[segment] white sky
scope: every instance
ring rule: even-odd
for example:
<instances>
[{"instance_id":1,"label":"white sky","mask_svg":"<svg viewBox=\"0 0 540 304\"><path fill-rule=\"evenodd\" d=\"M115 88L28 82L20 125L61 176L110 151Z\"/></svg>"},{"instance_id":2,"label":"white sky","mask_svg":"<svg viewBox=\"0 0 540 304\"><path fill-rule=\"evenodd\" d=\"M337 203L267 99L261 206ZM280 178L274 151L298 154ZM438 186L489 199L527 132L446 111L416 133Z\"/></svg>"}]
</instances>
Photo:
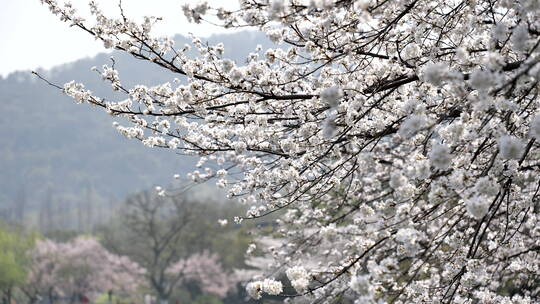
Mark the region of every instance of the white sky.
<instances>
[{"instance_id":1,"label":"white sky","mask_svg":"<svg viewBox=\"0 0 540 304\"><path fill-rule=\"evenodd\" d=\"M47 69L59 64L69 62L105 51L101 43L97 42L88 34L78 29L69 27L68 23L61 22L58 18L50 13L47 7L41 4L39 0L0 0L0 76L5 76L9 73L18 70L36 69L40 67ZM122 0L122 5L127 16L136 20L141 20L143 16L147 15L163 17L164 20L154 27L154 33L161 35L187 34L191 32L202 37L225 31L224 29L206 24L198 25L191 24L186 21L181 9L182 4L194 0ZM96 0L108 16L119 16L118 0ZM230 8L237 7L237 0L209 0L209 4L213 6L224 6ZM80 10L84 17L88 16L88 0L72 0L71 2ZM61 3L65 1L57 0Z\"/></svg>"}]
</instances>

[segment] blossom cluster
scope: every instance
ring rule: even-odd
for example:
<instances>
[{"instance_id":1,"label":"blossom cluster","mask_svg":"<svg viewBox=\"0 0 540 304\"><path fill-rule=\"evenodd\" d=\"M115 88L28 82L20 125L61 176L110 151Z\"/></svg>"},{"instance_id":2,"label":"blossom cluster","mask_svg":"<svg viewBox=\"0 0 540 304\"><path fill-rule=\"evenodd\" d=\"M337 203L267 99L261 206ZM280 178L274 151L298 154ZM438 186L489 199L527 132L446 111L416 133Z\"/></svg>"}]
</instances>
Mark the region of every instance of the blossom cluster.
<instances>
[{"instance_id":1,"label":"blossom cluster","mask_svg":"<svg viewBox=\"0 0 540 304\"><path fill-rule=\"evenodd\" d=\"M278 295L283 291L283 287L281 282L271 279L266 279L262 281L255 281L248 283L246 289L248 293L252 298L256 299L260 299L264 293L271 295Z\"/></svg>"},{"instance_id":2,"label":"blossom cluster","mask_svg":"<svg viewBox=\"0 0 540 304\"><path fill-rule=\"evenodd\" d=\"M291 283L291 284L295 290L299 293L303 293L307 291L309 284L309 276L307 272L303 267L299 266L297 266L287 269L286 274Z\"/></svg>"}]
</instances>

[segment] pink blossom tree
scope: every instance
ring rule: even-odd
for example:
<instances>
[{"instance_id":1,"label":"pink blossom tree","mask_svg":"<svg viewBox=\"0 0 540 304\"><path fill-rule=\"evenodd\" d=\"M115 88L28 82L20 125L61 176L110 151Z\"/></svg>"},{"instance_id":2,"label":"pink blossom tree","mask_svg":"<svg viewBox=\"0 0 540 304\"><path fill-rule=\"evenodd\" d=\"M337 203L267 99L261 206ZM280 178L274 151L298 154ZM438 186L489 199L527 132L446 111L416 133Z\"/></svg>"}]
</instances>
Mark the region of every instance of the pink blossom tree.
<instances>
[{"instance_id":1,"label":"pink blossom tree","mask_svg":"<svg viewBox=\"0 0 540 304\"><path fill-rule=\"evenodd\" d=\"M235 290L236 286L239 281L233 273L226 272L219 261L219 255L207 251L200 253L194 254L187 258L179 260L168 268L166 272L177 287L190 283L194 283L199 287L202 292L213 294L221 298L223 298L230 292Z\"/></svg>"},{"instance_id":2,"label":"pink blossom tree","mask_svg":"<svg viewBox=\"0 0 540 304\"><path fill-rule=\"evenodd\" d=\"M39 296L48 296L52 301L55 294L75 298L83 295L91 299L102 293L110 290L122 293L133 293L142 283L144 270L128 258L115 255L105 250L97 240L87 237L79 237L67 243L59 243L49 240L39 240L34 249L29 253L31 262L29 268L29 273L27 283L23 290L34 300Z\"/></svg>"},{"instance_id":3,"label":"pink blossom tree","mask_svg":"<svg viewBox=\"0 0 540 304\"><path fill-rule=\"evenodd\" d=\"M59 285L59 277L55 274L60 262L61 245L53 241L46 239L37 241L34 248L28 253L29 259L27 280L26 284L22 287L23 292L29 297L31 303L37 301L39 297L46 297L50 299L52 304L53 295L55 291L55 287Z\"/></svg>"}]
</instances>

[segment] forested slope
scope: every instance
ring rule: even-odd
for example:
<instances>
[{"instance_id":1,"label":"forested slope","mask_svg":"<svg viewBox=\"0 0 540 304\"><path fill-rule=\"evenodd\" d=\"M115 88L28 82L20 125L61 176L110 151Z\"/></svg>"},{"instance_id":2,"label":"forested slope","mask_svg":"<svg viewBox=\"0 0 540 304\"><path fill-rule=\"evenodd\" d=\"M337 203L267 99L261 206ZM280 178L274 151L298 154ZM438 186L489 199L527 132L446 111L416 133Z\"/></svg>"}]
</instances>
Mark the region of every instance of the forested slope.
<instances>
[{"instance_id":1,"label":"forested slope","mask_svg":"<svg viewBox=\"0 0 540 304\"><path fill-rule=\"evenodd\" d=\"M57 89L39 80L28 71L13 73L0 81L0 137L2 141L0 148L0 209L3 219L25 221L46 226L66 226L76 227L87 226L107 215L116 198L122 198L129 193L133 193L157 184L168 184L175 173L184 174L193 169L194 159L155 149L147 149L139 141L125 139L111 125L114 119L97 110L77 105ZM124 83L129 86L136 84L154 85L180 77L126 55L115 52L77 61L46 71L38 71L52 83L61 84L73 80L83 83L100 96L126 98L125 96L115 96L97 73L89 69L93 66L100 67L104 64L110 64L112 55ZM209 43L225 42L226 56L240 63L248 53L254 51L257 44L267 44L265 37L249 32L241 32L232 34L209 37ZM190 42L188 38L178 36L175 40L179 47ZM80 217L93 217L85 220L86 224L80 224Z\"/></svg>"}]
</instances>

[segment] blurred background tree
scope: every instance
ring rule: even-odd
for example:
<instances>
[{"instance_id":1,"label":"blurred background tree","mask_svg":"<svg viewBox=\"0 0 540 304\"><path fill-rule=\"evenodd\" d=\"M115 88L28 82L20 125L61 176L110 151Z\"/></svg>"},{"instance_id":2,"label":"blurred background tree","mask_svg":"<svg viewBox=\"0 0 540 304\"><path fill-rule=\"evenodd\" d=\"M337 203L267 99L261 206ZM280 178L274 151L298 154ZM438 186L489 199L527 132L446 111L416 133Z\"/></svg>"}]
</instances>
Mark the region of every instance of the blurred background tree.
<instances>
[{"instance_id":1,"label":"blurred background tree","mask_svg":"<svg viewBox=\"0 0 540 304\"><path fill-rule=\"evenodd\" d=\"M26 268L28 264L26 253L34 244L35 236L30 234L23 233L21 229L15 228L9 228L0 222L0 290L2 294L3 303L10 304L16 295L18 296L16 289L24 284L26 277Z\"/></svg>"},{"instance_id":2,"label":"blurred background tree","mask_svg":"<svg viewBox=\"0 0 540 304\"><path fill-rule=\"evenodd\" d=\"M96 231L105 247L118 254L128 256L147 269L147 279L153 291L162 302L167 302L173 296L189 302L194 301L201 292L216 289L226 290L214 293L225 299L228 290L234 290L237 282L233 273L234 269L245 268L244 255L251 240L247 232L248 227L237 225L219 226L218 221L223 218L231 218L242 210L242 206L233 202L225 204L210 200L201 200L189 192L182 196L165 197L148 192L143 192L129 198L119 214L108 223L100 226ZM220 271L213 276L232 282L217 288L215 280L207 280L208 274L200 270L206 268L213 268ZM206 267L196 267L206 263Z\"/></svg>"}]
</instances>

